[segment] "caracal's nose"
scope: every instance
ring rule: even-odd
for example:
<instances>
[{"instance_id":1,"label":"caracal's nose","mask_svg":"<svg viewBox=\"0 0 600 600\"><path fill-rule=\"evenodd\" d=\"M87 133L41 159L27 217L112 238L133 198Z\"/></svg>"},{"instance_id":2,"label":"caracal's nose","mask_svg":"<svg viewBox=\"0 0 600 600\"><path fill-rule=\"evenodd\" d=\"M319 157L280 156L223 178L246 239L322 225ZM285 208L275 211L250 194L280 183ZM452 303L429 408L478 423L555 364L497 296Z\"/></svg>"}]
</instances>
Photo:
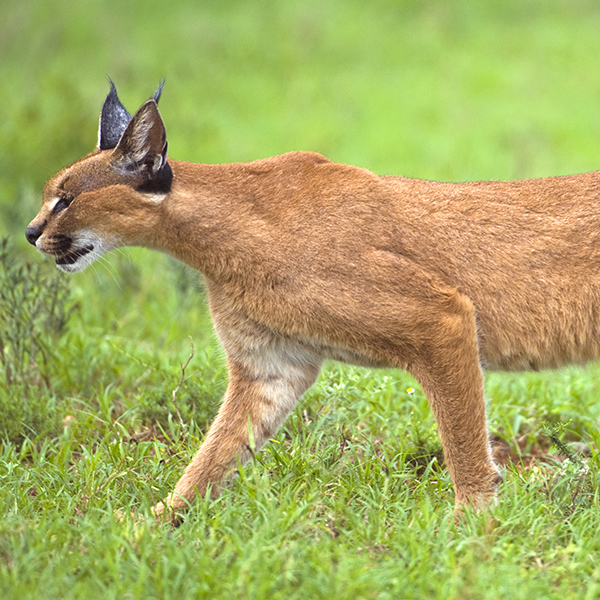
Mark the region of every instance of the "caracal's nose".
<instances>
[{"instance_id":1,"label":"caracal's nose","mask_svg":"<svg viewBox=\"0 0 600 600\"><path fill-rule=\"evenodd\" d=\"M40 228L29 226L26 230L25 235L27 240L30 244L35 245L42 233L42 228Z\"/></svg>"}]
</instances>

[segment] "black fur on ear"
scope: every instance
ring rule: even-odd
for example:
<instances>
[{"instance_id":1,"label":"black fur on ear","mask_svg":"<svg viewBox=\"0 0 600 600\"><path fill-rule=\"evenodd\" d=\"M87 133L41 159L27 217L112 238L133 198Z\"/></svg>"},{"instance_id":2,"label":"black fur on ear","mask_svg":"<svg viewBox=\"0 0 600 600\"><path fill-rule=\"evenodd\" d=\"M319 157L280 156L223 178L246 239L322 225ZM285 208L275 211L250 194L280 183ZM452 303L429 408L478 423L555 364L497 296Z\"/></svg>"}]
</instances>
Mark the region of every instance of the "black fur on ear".
<instances>
[{"instance_id":1,"label":"black fur on ear","mask_svg":"<svg viewBox=\"0 0 600 600\"><path fill-rule=\"evenodd\" d=\"M122 104L118 97L116 87L113 81L109 77L110 90L104 102L100 117L98 147L101 150L112 149L116 147L119 140L130 122L132 117Z\"/></svg>"},{"instance_id":2,"label":"black fur on ear","mask_svg":"<svg viewBox=\"0 0 600 600\"><path fill-rule=\"evenodd\" d=\"M98 146L99 150L115 149L121 137L132 119L132 115L127 111L119 99L114 82L109 77L110 90L104 102L100 116ZM156 91L151 98L158 104L165 82L163 78Z\"/></svg>"}]
</instances>

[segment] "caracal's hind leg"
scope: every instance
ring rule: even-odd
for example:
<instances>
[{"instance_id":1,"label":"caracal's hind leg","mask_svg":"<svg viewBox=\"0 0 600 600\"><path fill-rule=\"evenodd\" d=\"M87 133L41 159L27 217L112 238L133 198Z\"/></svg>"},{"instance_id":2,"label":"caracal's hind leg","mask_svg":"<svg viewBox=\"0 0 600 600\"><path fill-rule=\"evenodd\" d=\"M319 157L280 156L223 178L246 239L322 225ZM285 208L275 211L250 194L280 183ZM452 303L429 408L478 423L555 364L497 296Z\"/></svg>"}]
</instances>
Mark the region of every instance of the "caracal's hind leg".
<instances>
[{"instance_id":1,"label":"caracal's hind leg","mask_svg":"<svg viewBox=\"0 0 600 600\"><path fill-rule=\"evenodd\" d=\"M279 428L302 394L316 381L320 368L320 363L305 355L294 353L294 349L285 348L285 343L278 339L272 347L266 342L261 353L248 352L244 357L229 358L229 383L222 405L201 446L173 491L165 501L156 505L154 511L157 517L168 511L177 520L177 513L185 510L197 495L204 496L210 486L213 497L217 495L222 484L240 463L244 464Z\"/></svg>"},{"instance_id":2,"label":"caracal's hind leg","mask_svg":"<svg viewBox=\"0 0 600 600\"><path fill-rule=\"evenodd\" d=\"M428 339L411 370L421 385L435 416L444 451L445 460L454 484L457 508L466 504L480 506L493 496L501 479L492 458L487 425L483 378L479 360L478 342L474 308L470 299L456 292L437 321L431 323L428 332Z\"/></svg>"},{"instance_id":3,"label":"caracal's hind leg","mask_svg":"<svg viewBox=\"0 0 600 600\"><path fill-rule=\"evenodd\" d=\"M407 257L388 251L374 251L370 260L378 270L377 284L366 287L362 280L349 281L336 292L340 298L348 297L348 290L355 290L351 328L347 326L349 316L342 306L332 308L331 316L339 326L331 329L332 335L339 331L340 344L345 342L360 354L381 363L407 370L416 377L428 398L437 422L447 465L455 487L457 506L468 503L479 505L494 494L500 477L492 459L488 435L482 373L480 365L475 309L470 299L435 275L422 269ZM346 334L350 329L352 337Z\"/></svg>"}]
</instances>

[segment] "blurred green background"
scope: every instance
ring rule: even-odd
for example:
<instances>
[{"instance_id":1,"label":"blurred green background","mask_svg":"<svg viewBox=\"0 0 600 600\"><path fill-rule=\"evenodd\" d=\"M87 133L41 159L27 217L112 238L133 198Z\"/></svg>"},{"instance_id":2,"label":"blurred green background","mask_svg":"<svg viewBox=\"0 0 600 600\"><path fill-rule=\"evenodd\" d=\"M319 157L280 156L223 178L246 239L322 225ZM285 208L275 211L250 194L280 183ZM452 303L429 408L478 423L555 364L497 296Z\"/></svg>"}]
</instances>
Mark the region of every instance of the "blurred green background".
<instances>
[{"instance_id":1,"label":"blurred green background","mask_svg":"<svg viewBox=\"0 0 600 600\"><path fill-rule=\"evenodd\" d=\"M19 235L35 211L44 181L62 166L94 148L100 107L107 90L106 76L113 78L130 113L152 94L161 76L168 80L160 107L166 123L171 157L199 162L245 161L297 149L320 151L333 160L357 164L375 171L435 179L508 179L583 171L597 168L600 88L600 6L589 0L384 1L338 0L177 1L26 1L18 2L0 2L0 183L0 232Z\"/></svg>"}]
</instances>

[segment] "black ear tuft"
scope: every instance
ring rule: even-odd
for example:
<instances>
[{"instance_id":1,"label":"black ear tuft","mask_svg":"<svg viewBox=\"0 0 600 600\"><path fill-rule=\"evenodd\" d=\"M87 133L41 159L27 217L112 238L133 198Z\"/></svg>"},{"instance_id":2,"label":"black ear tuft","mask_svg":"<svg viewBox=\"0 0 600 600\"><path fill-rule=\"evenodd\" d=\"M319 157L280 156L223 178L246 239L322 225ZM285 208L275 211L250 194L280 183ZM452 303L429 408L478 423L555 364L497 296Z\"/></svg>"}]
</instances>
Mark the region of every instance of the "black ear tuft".
<instances>
[{"instance_id":1,"label":"black ear tuft","mask_svg":"<svg viewBox=\"0 0 600 600\"><path fill-rule=\"evenodd\" d=\"M153 98L158 105L165 83L165 79L163 78L160 82L158 87L157 89L151 98L152 100Z\"/></svg>"},{"instance_id":2,"label":"black ear tuft","mask_svg":"<svg viewBox=\"0 0 600 600\"><path fill-rule=\"evenodd\" d=\"M98 147L101 150L112 149L116 147L122 135L126 129L132 117L119 100L115 84L109 79L111 89L104 102L100 117Z\"/></svg>"}]
</instances>

